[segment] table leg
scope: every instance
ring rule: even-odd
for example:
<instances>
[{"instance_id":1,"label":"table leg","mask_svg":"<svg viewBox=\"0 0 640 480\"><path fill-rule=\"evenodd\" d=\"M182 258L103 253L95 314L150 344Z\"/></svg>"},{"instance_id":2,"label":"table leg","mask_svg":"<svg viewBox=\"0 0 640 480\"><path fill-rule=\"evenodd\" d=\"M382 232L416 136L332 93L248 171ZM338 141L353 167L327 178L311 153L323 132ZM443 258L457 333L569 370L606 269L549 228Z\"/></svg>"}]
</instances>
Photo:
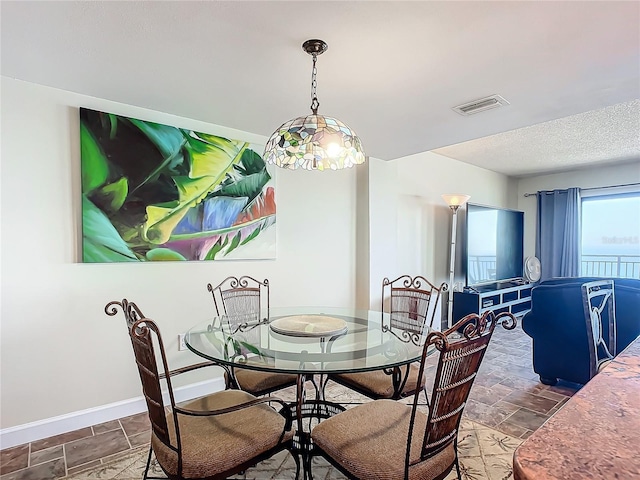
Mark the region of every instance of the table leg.
<instances>
[{"instance_id":1,"label":"table leg","mask_svg":"<svg viewBox=\"0 0 640 480\"><path fill-rule=\"evenodd\" d=\"M297 449L302 458L303 476L304 480L312 480L312 474L311 469L312 447L309 427L309 433L304 430L303 420L305 416L304 408L306 401L306 388L305 384L308 377L304 374L298 374L297 379L296 397L297 441L298 442ZM295 437L294 442L296 441Z\"/></svg>"},{"instance_id":2,"label":"table leg","mask_svg":"<svg viewBox=\"0 0 640 480\"><path fill-rule=\"evenodd\" d=\"M318 383L315 379L315 375L312 375L311 378L307 378L313 383L316 391L316 401L321 402L325 402L325 389L329 379L328 375L321 373L319 377Z\"/></svg>"},{"instance_id":3,"label":"table leg","mask_svg":"<svg viewBox=\"0 0 640 480\"><path fill-rule=\"evenodd\" d=\"M344 407L338 404L326 401L324 397L324 375L321 376L321 388L318 387L313 376L311 380L316 386L316 399L307 401L306 398L306 388L305 383L309 376L308 374L299 374L297 380L295 408L296 412L296 420L297 430L293 442L293 452L301 457L303 470L303 476L304 480L312 480L311 462L315 453L310 432L314 425L322 420L330 417L345 410ZM305 425L305 419L308 419L308 425Z\"/></svg>"}]
</instances>

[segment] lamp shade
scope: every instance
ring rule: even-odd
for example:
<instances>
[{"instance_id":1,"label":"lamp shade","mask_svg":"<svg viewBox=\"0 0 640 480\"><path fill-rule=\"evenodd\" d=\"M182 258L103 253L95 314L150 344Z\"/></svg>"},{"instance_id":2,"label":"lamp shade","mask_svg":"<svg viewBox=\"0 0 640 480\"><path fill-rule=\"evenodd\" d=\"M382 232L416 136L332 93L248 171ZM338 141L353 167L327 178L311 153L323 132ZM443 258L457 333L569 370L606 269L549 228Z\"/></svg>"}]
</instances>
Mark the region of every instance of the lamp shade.
<instances>
[{"instance_id":1,"label":"lamp shade","mask_svg":"<svg viewBox=\"0 0 640 480\"><path fill-rule=\"evenodd\" d=\"M468 201L471 197L469 195L459 194L443 194L442 197L447 204L451 207L457 207L464 206Z\"/></svg>"},{"instance_id":2,"label":"lamp shade","mask_svg":"<svg viewBox=\"0 0 640 480\"><path fill-rule=\"evenodd\" d=\"M296 118L285 123L274 132L267 142L263 157L265 162L289 169L303 168L309 170L335 170L349 168L355 165L364 163L366 158L359 138L354 131L338 119L316 114Z\"/></svg>"}]
</instances>

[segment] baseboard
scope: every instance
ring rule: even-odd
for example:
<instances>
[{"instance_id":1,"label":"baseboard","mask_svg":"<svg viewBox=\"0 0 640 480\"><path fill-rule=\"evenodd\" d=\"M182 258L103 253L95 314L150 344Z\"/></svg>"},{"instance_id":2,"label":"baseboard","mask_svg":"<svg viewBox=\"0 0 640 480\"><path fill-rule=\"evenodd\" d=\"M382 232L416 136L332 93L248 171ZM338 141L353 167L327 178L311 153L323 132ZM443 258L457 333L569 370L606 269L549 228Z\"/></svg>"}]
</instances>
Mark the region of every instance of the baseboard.
<instances>
[{"instance_id":1,"label":"baseboard","mask_svg":"<svg viewBox=\"0 0 640 480\"><path fill-rule=\"evenodd\" d=\"M61 434L113 420L144 412L147 410L143 395L122 401L41 420L0 430L0 450ZM203 381L180 387L174 388L175 401L178 403L218 391L224 390L225 384L222 376L214 379ZM169 403L168 395L165 395L165 404Z\"/></svg>"}]
</instances>

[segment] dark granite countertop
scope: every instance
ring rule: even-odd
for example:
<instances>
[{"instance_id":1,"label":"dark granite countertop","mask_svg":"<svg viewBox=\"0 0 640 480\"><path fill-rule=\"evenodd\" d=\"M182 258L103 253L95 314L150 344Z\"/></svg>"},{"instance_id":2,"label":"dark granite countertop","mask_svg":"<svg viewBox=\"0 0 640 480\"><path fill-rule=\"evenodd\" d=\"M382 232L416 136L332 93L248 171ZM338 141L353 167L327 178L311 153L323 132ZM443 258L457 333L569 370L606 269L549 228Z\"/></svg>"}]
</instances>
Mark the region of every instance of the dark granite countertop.
<instances>
[{"instance_id":1,"label":"dark granite countertop","mask_svg":"<svg viewBox=\"0 0 640 480\"><path fill-rule=\"evenodd\" d=\"M516 449L514 456L514 480L587 479L640 479L640 336L567 402L564 407Z\"/></svg>"}]
</instances>

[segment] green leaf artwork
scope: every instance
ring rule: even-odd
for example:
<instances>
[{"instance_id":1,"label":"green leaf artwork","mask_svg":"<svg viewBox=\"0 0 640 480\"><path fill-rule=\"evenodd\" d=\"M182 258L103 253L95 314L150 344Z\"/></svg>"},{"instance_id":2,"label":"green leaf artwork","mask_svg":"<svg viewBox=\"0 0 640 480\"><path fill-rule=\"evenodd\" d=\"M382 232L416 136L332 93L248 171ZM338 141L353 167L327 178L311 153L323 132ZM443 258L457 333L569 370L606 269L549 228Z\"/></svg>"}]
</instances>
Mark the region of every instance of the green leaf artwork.
<instances>
[{"instance_id":1,"label":"green leaf artwork","mask_svg":"<svg viewBox=\"0 0 640 480\"><path fill-rule=\"evenodd\" d=\"M274 180L264 161L248 142L117 115L80 108L80 122L82 198L83 262L172 261L275 258L275 231L276 212Z\"/></svg>"}]
</instances>

